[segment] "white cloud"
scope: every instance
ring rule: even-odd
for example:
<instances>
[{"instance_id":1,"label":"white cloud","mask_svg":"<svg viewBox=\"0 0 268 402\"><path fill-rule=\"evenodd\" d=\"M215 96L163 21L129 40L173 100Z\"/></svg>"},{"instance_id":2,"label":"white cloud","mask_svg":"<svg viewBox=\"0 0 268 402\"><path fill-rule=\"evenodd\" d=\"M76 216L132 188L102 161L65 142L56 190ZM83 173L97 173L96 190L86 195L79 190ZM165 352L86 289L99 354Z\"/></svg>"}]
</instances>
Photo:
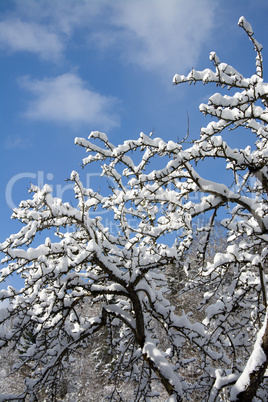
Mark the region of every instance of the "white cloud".
<instances>
[{"instance_id":1,"label":"white cloud","mask_svg":"<svg viewBox=\"0 0 268 402\"><path fill-rule=\"evenodd\" d=\"M196 62L201 53L203 44L209 37L215 25L216 2L212 0L203 0L199 2L195 0L138 0L132 1L118 0L111 3L103 2L103 8L107 7L110 11L104 24L98 24L94 32L91 32L91 37L95 42L95 46L105 51L113 48L119 51L122 62L136 65L150 72L155 72L164 77L172 78L177 69L182 73L192 67Z\"/></svg>"},{"instance_id":2,"label":"white cloud","mask_svg":"<svg viewBox=\"0 0 268 402\"><path fill-rule=\"evenodd\" d=\"M44 26L30 22L24 22L18 19L8 19L0 22L0 45L6 47L12 52L23 51L37 53L42 59L51 60L57 60L61 57L63 50L63 44L57 35L46 26Z\"/></svg>"},{"instance_id":3,"label":"white cloud","mask_svg":"<svg viewBox=\"0 0 268 402\"><path fill-rule=\"evenodd\" d=\"M92 22L101 11L103 3L102 1L89 0L70 0L66 1L58 0L42 0L38 1L34 0L14 0L15 7L2 14L0 25L0 46L12 52L20 52L24 51L34 53L38 55L43 59L51 61L57 61L61 58L68 43L72 39L75 29L86 28L90 29Z\"/></svg>"},{"instance_id":4,"label":"white cloud","mask_svg":"<svg viewBox=\"0 0 268 402\"><path fill-rule=\"evenodd\" d=\"M35 99L31 101L28 108L24 114L30 119L52 121L59 123L84 124L90 125L90 130L95 128L91 126L96 126L101 129L108 129L119 125L119 119L115 111L118 102L116 98L108 97L87 89L85 83L76 75L72 73L67 73L54 78L39 80L32 80L26 77L20 81L21 86L29 91L34 95Z\"/></svg>"},{"instance_id":5,"label":"white cloud","mask_svg":"<svg viewBox=\"0 0 268 402\"><path fill-rule=\"evenodd\" d=\"M202 46L207 39L214 26L214 21L216 5L212 0L203 0L199 2L195 0L145 0L147 1L139 0L132 1L118 0L111 5L112 12L110 18L110 26L116 30L100 30L94 34L100 45L105 47L117 46L121 53L122 60L138 65L148 71L155 71L161 74L173 74L179 69L180 73L194 65L198 58L202 49Z\"/></svg>"},{"instance_id":6,"label":"white cloud","mask_svg":"<svg viewBox=\"0 0 268 402\"><path fill-rule=\"evenodd\" d=\"M90 28L91 25L98 15L102 15L103 7L109 4L109 0L83 0L69 0L65 1L59 0L22 0L15 0L16 7L15 8L15 14L20 16L24 20L33 21L40 24L47 24L52 28L54 32L63 33L69 36L73 34L75 28L86 27Z\"/></svg>"},{"instance_id":7,"label":"white cloud","mask_svg":"<svg viewBox=\"0 0 268 402\"><path fill-rule=\"evenodd\" d=\"M1 43L5 42L13 51L24 50L35 52L47 59L61 54L69 43L75 39L75 33L82 29L84 42L86 39L97 48L112 51L120 55L122 62L132 63L150 72L156 72L165 77L172 75L178 70L182 72L192 67L196 62L202 50L202 46L215 26L217 2L213 0L204 0L200 1L192 0L133 0L129 1L121 0L114 1L106 0L69 0L64 2L60 0L42 0L38 1L32 0L17 1L15 12L11 13L11 17L20 19L3 20L0 26Z\"/></svg>"}]
</instances>

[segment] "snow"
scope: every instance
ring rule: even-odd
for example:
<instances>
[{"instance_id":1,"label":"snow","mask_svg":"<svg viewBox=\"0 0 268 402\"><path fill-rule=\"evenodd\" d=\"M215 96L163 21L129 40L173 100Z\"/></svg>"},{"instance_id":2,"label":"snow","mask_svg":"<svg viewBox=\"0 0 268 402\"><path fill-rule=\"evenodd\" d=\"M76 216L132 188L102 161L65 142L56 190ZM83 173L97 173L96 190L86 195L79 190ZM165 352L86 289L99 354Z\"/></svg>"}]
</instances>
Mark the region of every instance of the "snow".
<instances>
[{"instance_id":1,"label":"snow","mask_svg":"<svg viewBox=\"0 0 268 402\"><path fill-rule=\"evenodd\" d=\"M216 379L213 385L212 391L210 393L209 398L207 402L212 402L216 401L219 391L227 385L234 382L237 379L238 375L237 373L231 373L227 375L224 375L223 370L219 369L218 368L215 372Z\"/></svg>"},{"instance_id":2,"label":"snow","mask_svg":"<svg viewBox=\"0 0 268 402\"><path fill-rule=\"evenodd\" d=\"M25 397L25 394L13 395L15 394L0 394L0 402L5 402L9 400L13 400L13 401L17 399L18 400L22 400L23 397Z\"/></svg>"},{"instance_id":3,"label":"snow","mask_svg":"<svg viewBox=\"0 0 268 402\"><path fill-rule=\"evenodd\" d=\"M168 398L166 401L167 402L177 402L177 395L172 395L169 397Z\"/></svg>"},{"instance_id":4,"label":"snow","mask_svg":"<svg viewBox=\"0 0 268 402\"><path fill-rule=\"evenodd\" d=\"M183 393L182 392L182 388L181 383L178 376L175 372L171 365L166 359L163 354L155 345L152 341L148 340L145 344L142 351L146 356L148 359L152 361L154 365L166 379L167 377L176 392L176 394L182 397Z\"/></svg>"},{"instance_id":5,"label":"snow","mask_svg":"<svg viewBox=\"0 0 268 402\"><path fill-rule=\"evenodd\" d=\"M7 307L0 307L0 323L7 319L9 315L8 309ZM1 306L1 303L0 305Z\"/></svg>"},{"instance_id":6,"label":"snow","mask_svg":"<svg viewBox=\"0 0 268 402\"><path fill-rule=\"evenodd\" d=\"M133 329L137 328L136 327L136 323L132 316L122 309L120 306L114 304L112 305L108 305L104 306L105 310L112 313L116 316L119 317Z\"/></svg>"},{"instance_id":7,"label":"snow","mask_svg":"<svg viewBox=\"0 0 268 402\"><path fill-rule=\"evenodd\" d=\"M267 331L267 320L268 316L267 313L262 327L259 331L255 342L253 350L247 363L242 373L231 390L231 396L230 400L235 401L239 393L245 390L250 383L250 375L265 363L267 358L264 351L262 347L262 339L264 335L265 331Z\"/></svg>"},{"instance_id":8,"label":"snow","mask_svg":"<svg viewBox=\"0 0 268 402\"><path fill-rule=\"evenodd\" d=\"M220 63L220 61L218 57L215 52L210 52L210 60L213 60L215 65L219 65Z\"/></svg>"},{"instance_id":9,"label":"snow","mask_svg":"<svg viewBox=\"0 0 268 402\"><path fill-rule=\"evenodd\" d=\"M242 18L241 16L238 22L238 25L244 28L248 34L248 35L252 36L254 32L253 31L251 26L249 22L248 23L243 15Z\"/></svg>"}]
</instances>

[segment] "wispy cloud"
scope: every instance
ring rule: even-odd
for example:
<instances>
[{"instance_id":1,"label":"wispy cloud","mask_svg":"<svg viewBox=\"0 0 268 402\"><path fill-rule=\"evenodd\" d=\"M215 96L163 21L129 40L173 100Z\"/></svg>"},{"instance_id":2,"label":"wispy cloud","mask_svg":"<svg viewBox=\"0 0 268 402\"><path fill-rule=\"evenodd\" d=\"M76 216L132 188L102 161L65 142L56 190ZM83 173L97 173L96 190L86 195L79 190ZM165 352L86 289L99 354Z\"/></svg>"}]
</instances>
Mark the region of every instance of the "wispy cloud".
<instances>
[{"instance_id":1,"label":"wispy cloud","mask_svg":"<svg viewBox=\"0 0 268 402\"><path fill-rule=\"evenodd\" d=\"M38 1L34 0L10 0L14 7L7 10L1 15L0 28L0 46L10 52L32 52L39 56L43 59L51 61L58 61L62 56L76 29L85 28L90 31L93 20L100 14L105 1L71 0L66 1L56 0L42 0Z\"/></svg>"},{"instance_id":2,"label":"wispy cloud","mask_svg":"<svg viewBox=\"0 0 268 402\"><path fill-rule=\"evenodd\" d=\"M181 73L195 65L202 50L202 46L215 26L215 0L203 0L199 3L195 0L134 0L130 1L120 0L115 1L105 0L69 0L65 2L58 0L23 0L14 0L14 7L0 18L0 47L5 48L12 52L31 52L45 60L56 61L62 58L68 59L67 48L72 44L76 47L88 45L88 52L93 47L101 52L108 51L123 64L132 64L170 83L174 74L179 71ZM53 78L40 79L26 78L20 84L33 95L33 99L29 104L24 115L32 119L77 124L85 123L105 129L119 125L119 118L117 112L118 101L115 99L88 88L77 74L67 73ZM82 35L83 41L77 41L77 34ZM73 72L76 67L73 63Z\"/></svg>"},{"instance_id":3,"label":"wispy cloud","mask_svg":"<svg viewBox=\"0 0 268 402\"><path fill-rule=\"evenodd\" d=\"M192 0L134 0L130 1L120 0L115 1L105 0L71 0L64 2L60 0L41 0L37 2L33 0L22 1L16 0L16 13L10 14L13 19L3 20L0 24L0 32L1 42L14 51L31 51L46 59L54 59L62 53L77 31L83 28L83 38L87 38L90 44L97 48L117 52L123 63L131 63L151 72L156 72L162 75L173 74L178 67L181 71L194 65L202 50L202 46L215 26L215 18L217 3L213 0L204 0L200 1Z\"/></svg>"},{"instance_id":4,"label":"wispy cloud","mask_svg":"<svg viewBox=\"0 0 268 402\"><path fill-rule=\"evenodd\" d=\"M82 124L80 123L90 124L90 126L97 126L102 129L108 129L119 125L119 119L116 110L118 104L118 100L112 97L108 97L88 89L85 82L82 81L80 77L72 73L67 73L54 78L39 80L35 80L25 77L20 80L20 85L33 94L34 98L30 103L25 113L26 117L37 120L41 120L52 121L63 124Z\"/></svg>"},{"instance_id":5,"label":"wispy cloud","mask_svg":"<svg viewBox=\"0 0 268 402\"><path fill-rule=\"evenodd\" d=\"M25 22L18 19L9 19L0 22L0 45L12 52L16 52L21 51L34 53L40 56L42 59L55 61L61 58L64 46L58 35L51 31L48 27L33 23L34 22Z\"/></svg>"},{"instance_id":6,"label":"wispy cloud","mask_svg":"<svg viewBox=\"0 0 268 402\"><path fill-rule=\"evenodd\" d=\"M22 0L13 0L15 4L15 10L13 14L18 15L24 20L29 21L33 21L39 24L48 24L54 32L63 33L70 37L76 28L86 27L90 30L92 25L98 16L102 16L104 10L109 6L110 0L69 0L65 1L59 0Z\"/></svg>"},{"instance_id":7,"label":"wispy cloud","mask_svg":"<svg viewBox=\"0 0 268 402\"><path fill-rule=\"evenodd\" d=\"M204 0L200 2L193 0L150 0L141 0L129 1L119 0L112 3L109 21L110 27L100 28L91 34L96 39L96 45L107 49L113 46L119 50L122 60L137 65L150 72L156 72L162 75L173 74L177 67L180 71L191 68L197 60L202 50L202 46L209 36L215 24L216 3L211 0Z\"/></svg>"}]
</instances>

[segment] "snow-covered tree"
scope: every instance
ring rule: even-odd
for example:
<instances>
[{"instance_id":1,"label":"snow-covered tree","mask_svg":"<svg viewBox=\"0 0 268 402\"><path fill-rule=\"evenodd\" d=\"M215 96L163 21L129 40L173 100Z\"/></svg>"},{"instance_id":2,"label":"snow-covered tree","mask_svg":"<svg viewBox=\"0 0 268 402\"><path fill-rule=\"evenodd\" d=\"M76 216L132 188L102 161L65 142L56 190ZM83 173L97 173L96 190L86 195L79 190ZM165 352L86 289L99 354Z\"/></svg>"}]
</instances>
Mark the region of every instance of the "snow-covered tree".
<instances>
[{"instance_id":1,"label":"snow-covered tree","mask_svg":"<svg viewBox=\"0 0 268 402\"><path fill-rule=\"evenodd\" d=\"M193 400L195 394L205 401L226 400L265 400L268 392L265 375L268 364L268 329L266 283L268 247L268 84L263 82L262 46L255 40L250 24L241 16L239 23L253 44L256 54L256 72L248 79L230 66L221 62L213 51L210 55L214 70L193 71L187 76L174 75L174 84L201 82L205 84L214 83L223 91L211 96L207 104L200 105L201 112L214 118L192 143L168 141L141 133L137 140L128 140L120 145L112 145L104 133L92 132L88 140L78 137L75 142L90 154L83 161L84 167L93 162L102 162L102 175L115 183L108 195L84 187L77 172L73 172L70 179L74 184L77 207L53 197L51 188L31 186L33 197L21 203L12 215L24 225L19 232L10 236L0 247L5 254L1 281L16 273L24 280L24 286L18 290L12 287L1 291L1 300L9 299L9 307L1 315L1 323L10 322L10 331L1 331L1 347L19 345L30 331L35 341L27 347L16 367L31 366L31 375L25 379L25 388L20 395L3 395L4 400L24 400L28 394L34 401L43 389L51 400L56 400L59 381L65 367L75 360L77 352L89 344L93 335L106 328L108 346L115 357L110 367L115 386L110 396L112 400L123 400L116 388L118 382L131 379L136 385L133 400L143 400L157 395L157 382L161 383L171 401ZM179 311L168 300L168 284L165 272L171 265L188 276L185 288L177 299L177 308L186 292L204 291L202 321L190 312L200 306L193 304L187 312ZM228 234L228 246L208 263L206 258L211 231L218 216L222 217L221 223ZM207 161L213 165L213 160L220 160L227 170L225 185L199 175L199 166ZM189 272L189 251L193 243L195 222L199 216L205 216L206 225L199 227L198 270L193 277ZM239 149L232 147L232 138L245 129L251 133L253 146ZM117 234L103 226L97 213L107 210L117 224ZM38 232L46 234L48 229L54 229L55 236L36 246ZM96 306L85 313L85 302Z\"/></svg>"}]
</instances>

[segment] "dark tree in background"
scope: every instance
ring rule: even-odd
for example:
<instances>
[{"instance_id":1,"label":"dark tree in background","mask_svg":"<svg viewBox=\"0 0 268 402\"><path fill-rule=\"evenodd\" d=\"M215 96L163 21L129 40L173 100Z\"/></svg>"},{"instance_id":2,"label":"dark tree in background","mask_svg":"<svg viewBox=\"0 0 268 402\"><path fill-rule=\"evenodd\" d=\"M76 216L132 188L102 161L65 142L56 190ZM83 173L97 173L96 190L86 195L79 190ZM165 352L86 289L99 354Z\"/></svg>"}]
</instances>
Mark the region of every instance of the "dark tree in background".
<instances>
[{"instance_id":1,"label":"dark tree in background","mask_svg":"<svg viewBox=\"0 0 268 402\"><path fill-rule=\"evenodd\" d=\"M44 390L51 400L58 400L60 379L65 369L75 360L77 352L89 345L94 334L106 329L108 345L116 358L110 369L116 379L109 399L121 400L116 390L118 381L132 381L135 385L133 400L144 400L157 395L157 381L162 384L170 401L192 400L198 392L205 401L226 400L266 400L268 386L264 379L268 363L268 335L266 281L268 246L268 127L268 84L263 82L262 46L255 40L251 26L242 16L239 23L253 44L256 54L256 72L248 79L230 66L221 62L214 52L209 55L214 70L193 71L187 76L174 75L174 84L201 82L205 84L215 83L222 94L216 93L209 98L208 103L200 105L200 112L213 118L192 143L168 141L141 133L139 139L126 141L120 145L112 145L104 133L92 132L88 140L78 137L75 142L90 154L83 160L84 167L93 162L102 163L102 175L115 183L109 194L101 194L83 186L78 173L72 172L71 176L77 201L76 207L52 196L52 188L31 186L32 198L22 202L12 215L24 225L19 232L10 236L0 247L5 254L1 276L2 282L15 272L23 279L24 285L20 290L12 287L1 291L1 300L9 300L8 309L1 311L1 324L9 323L1 333L1 347L19 347L20 354L16 368L31 367L20 395L4 395L1 400L24 400L29 394L34 402ZM228 171L225 185L203 177L198 172L202 163L213 163L213 159L221 160ZM223 249L207 258L215 223L224 210L224 218L221 222L228 239ZM185 288L176 297L176 310L169 300L169 284L166 279L170 268L184 274ZM199 230L197 256L193 275L189 269L197 219L206 216L206 222ZM247 129L252 135L252 146L240 149L231 147L232 137ZM201 307L193 301L188 310L203 309L199 315L184 311L179 307L188 293L202 295ZM108 210L117 225L117 235L111 233L95 213ZM48 229L54 229L54 236L35 247L38 232L47 233ZM95 306L84 314L85 304ZM29 336L33 341L24 345Z\"/></svg>"}]
</instances>

